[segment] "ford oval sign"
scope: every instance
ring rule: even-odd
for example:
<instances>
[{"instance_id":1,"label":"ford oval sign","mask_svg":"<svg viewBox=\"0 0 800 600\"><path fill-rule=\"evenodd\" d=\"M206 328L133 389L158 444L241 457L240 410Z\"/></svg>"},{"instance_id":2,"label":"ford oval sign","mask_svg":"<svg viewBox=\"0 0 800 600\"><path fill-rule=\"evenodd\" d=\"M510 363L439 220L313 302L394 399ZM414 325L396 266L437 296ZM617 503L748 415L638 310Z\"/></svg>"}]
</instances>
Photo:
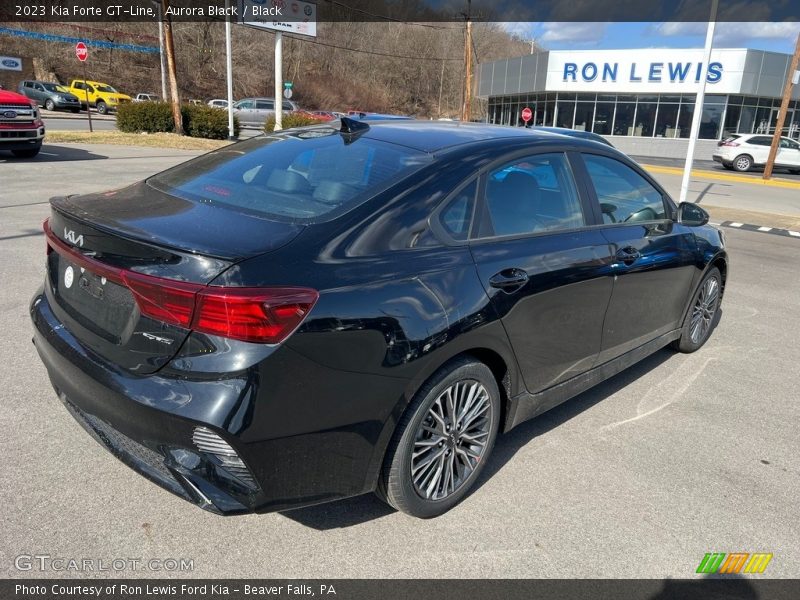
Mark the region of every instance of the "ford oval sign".
<instances>
[{"instance_id":1,"label":"ford oval sign","mask_svg":"<svg viewBox=\"0 0 800 600\"><path fill-rule=\"evenodd\" d=\"M15 119L17 116L17 112L12 110L8 110L8 111L3 112L3 117L7 119Z\"/></svg>"},{"instance_id":2,"label":"ford oval sign","mask_svg":"<svg viewBox=\"0 0 800 600\"><path fill-rule=\"evenodd\" d=\"M11 59L4 59L2 62L3 66L8 68L11 69L15 69L20 66L19 62L15 60Z\"/></svg>"}]
</instances>

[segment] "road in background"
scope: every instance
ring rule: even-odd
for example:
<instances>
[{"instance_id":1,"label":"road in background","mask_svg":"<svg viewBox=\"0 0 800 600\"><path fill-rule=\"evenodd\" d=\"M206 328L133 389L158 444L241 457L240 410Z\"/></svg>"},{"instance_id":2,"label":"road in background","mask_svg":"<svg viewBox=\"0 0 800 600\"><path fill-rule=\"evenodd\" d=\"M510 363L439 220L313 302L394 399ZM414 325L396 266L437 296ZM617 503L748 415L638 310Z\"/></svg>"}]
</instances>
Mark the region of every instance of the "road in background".
<instances>
[{"instance_id":1,"label":"road in background","mask_svg":"<svg viewBox=\"0 0 800 600\"><path fill-rule=\"evenodd\" d=\"M606 382L500 438L479 487L461 505L438 519L422 521L396 513L370 495L284 513L223 518L207 513L162 490L127 468L88 436L57 400L32 344L27 304L44 277L45 247L40 224L48 214L47 198L55 194L88 192L125 185L195 155L191 152L115 146L47 146L36 160L0 160L4 183L0 188L0 325L4 342L0 351L0 470L2 474L3 542L0 546L0 577L77 576L81 573L15 571L13 558L21 553L96 559L185 557L194 560L194 577L330 578L335 577L607 577L692 578L705 552L774 552L767 575L793 578L800 570L800 524L796 515L800 484L797 427L800 415L795 375L800 358L800 280L797 276L800 239L726 229L732 268L722 307L722 321L706 346L695 354L681 355L665 349ZM701 203L751 197L750 184L733 183L716 197L707 191ZM164 572L123 572L116 577L164 576ZM769 189L770 194L798 197L797 190ZM706 184L693 182L695 194Z\"/></svg>"}]
</instances>

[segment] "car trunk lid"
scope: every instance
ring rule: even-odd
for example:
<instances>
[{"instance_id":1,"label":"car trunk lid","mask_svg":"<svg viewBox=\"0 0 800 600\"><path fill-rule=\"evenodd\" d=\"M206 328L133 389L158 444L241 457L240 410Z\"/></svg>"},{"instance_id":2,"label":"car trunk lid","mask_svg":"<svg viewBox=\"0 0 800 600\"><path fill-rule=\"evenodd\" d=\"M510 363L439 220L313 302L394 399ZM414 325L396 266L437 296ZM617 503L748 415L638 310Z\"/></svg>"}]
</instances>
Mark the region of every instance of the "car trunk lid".
<instances>
[{"instance_id":1,"label":"car trunk lid","mask_svg":"<svg viewBox=\"0 0 800 600\"><path fill-rule=\"evenodd\" d=\"M146 374L158 370L176 354L190 332L195 295L235 262L279 248L298 235L303 227L248 216L232 211L223 211L163 194L141 183L119 191L80 197L51 199L51 217L44 225L48 246L46 292L56 314L70 332L99 357L132 372Z\"/></svg>"}]
</instances>

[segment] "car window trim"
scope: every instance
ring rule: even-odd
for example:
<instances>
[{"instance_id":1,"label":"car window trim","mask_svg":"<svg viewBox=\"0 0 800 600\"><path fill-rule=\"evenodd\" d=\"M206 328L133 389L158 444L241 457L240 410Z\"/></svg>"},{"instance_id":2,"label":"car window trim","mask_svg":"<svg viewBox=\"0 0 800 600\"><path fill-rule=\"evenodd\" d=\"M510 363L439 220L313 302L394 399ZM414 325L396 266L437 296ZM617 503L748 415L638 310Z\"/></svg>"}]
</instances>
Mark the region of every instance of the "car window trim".
<instances>
[{"instance_id":1,"label":"car window trim","mask_svg":"<svg viewBox=\"0 0 800 600\"><path fill-rule=\"evenodd\" d=\"M481 187L480 173L473 174L461 183L441 201L431 213L427 220L428 226L431 231L444 245L451 246L461 246L469 244L476 223L477 209ZM459 240L453 237L442 224L440 220L440 216L442 212L449 203L456 198L458 194L473 183L476 183L475 195L473 198L473 202L467 239Z\"/></svg>"}]
</instances>

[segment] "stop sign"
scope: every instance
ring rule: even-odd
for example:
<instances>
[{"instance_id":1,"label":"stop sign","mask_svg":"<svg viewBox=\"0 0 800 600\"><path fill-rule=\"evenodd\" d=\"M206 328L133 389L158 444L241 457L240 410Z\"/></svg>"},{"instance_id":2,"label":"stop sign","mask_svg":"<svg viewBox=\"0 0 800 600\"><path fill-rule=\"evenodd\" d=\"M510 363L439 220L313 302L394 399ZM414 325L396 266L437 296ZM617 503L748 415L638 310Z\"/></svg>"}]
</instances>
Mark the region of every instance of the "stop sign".
<instances>
[{"instance_id":1,"label":"stop sign","mask_svg":"<svg viewBox=\"0 0 800 600\"><path fill-rule=\"evenodd\" d=\"M521 113L521 116L524 122L526 122L526 123L531 120L532 116L532 110L528 107L524 107Z\"/></svg>"},{"instance_id":2,"label":"stop sign","mask_svg":"<svg viewBox=\"0 0 800 600\"><path fill-rule=\"evenodd\" d=\"M86 44L82 42L78 42L75 47L75 54L79 61L84 62L88 57L88 50Z\"/></svg>"}]
</instances>

